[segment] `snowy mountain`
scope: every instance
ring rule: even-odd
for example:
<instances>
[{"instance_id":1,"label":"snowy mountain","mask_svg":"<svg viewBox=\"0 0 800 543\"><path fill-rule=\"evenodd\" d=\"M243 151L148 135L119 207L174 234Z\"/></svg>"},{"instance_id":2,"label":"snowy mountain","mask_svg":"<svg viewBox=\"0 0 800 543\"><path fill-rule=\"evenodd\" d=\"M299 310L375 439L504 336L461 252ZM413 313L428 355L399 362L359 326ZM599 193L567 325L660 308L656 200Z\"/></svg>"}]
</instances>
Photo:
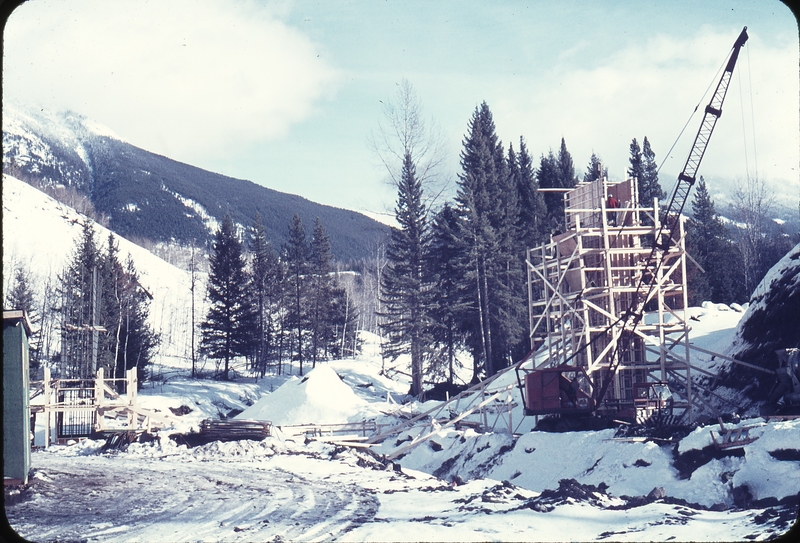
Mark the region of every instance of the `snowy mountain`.
<instances>
[{"instance_id":1,"label":"snowy mountain","mask_svg":"<svg viewBox=\"0 0 800 543\"><path fill-rule=\"evenodd\" d=\"M257 211L261 213L269 240L277 247L287 240L290 220L296 212L309 230L318 216L330 237L334 257L341 261L369 256L371 247L389 231L386 226L359 213L318 204L295 195L285 194L253 183L206 171L138 148L122 140L106 127L73 112L56 113L3 103L3 170L7 173L32 184L43 187L64 186L73 188L90 199L98 213L108 216L113 231L129 238L142 238L157 242L206 240L227 212L242 226L251 226Z\"/></svg>"}]
</instances>

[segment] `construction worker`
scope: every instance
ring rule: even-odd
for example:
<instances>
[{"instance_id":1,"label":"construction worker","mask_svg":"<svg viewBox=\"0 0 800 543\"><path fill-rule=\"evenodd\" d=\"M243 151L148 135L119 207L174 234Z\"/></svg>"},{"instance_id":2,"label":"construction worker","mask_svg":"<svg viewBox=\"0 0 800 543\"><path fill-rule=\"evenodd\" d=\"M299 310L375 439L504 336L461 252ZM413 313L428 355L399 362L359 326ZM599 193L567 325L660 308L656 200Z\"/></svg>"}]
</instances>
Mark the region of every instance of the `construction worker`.
<instances>
[{"instance_id":1,"label":"construction worker","mask_svg":"<svg viewBox=\"0 0 800 543\"><path fill-rule=\"evenodd\" d=\"M620 207L619 202L613 195L609 194L607 202L607 207L610 220L610 224L613 226L617 226L617 213L615 210Z\"/></svg>"}]
</instances>

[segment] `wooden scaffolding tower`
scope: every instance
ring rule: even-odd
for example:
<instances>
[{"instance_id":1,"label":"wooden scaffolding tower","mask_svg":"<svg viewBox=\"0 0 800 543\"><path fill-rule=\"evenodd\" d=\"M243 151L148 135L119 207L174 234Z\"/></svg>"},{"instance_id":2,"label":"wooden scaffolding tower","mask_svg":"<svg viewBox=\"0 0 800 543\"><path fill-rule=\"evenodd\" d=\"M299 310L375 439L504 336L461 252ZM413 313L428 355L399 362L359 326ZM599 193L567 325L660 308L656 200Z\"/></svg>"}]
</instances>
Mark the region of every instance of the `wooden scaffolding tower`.
<instances>
[{"instance_id":1,"label":"wooden scaffolding tower","mask_svg":"<svg viewBox=\"0 0 800 543\"><path fill-rule=\"evenodd\" d=\"M659 226L658 200L649 208L640 207L636 179L612 182L603 177L591 183L582 183L564 192L566 232L551 236L550 242L528 250L527 258L531 347L547 353L536 358L534 369L564 365L581 366L589 376L595 391L608 379L612 380L598 409L602 415L641 406L656 393L663 401L668 394L670 409L684 416L684 421L693 421L693 400L690 370L686 277L685 218L679 215L675 238L675 249L664 255L646 304L648 315L633 331L620 325L621 318L633 303L643 274L649 273L646 262ZM612 196L620 207L608 207Z\"/></svg>"}]
</instances>

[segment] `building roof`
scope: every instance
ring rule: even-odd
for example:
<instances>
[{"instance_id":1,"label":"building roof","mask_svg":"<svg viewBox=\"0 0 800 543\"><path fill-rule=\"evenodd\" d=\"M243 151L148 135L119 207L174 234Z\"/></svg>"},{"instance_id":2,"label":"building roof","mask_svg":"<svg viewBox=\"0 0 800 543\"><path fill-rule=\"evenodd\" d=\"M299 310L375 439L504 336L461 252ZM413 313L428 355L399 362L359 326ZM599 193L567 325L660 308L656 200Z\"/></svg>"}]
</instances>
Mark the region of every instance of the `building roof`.
<instances>
[{"instance_id":1,"label":"building roof","mask_svg":"<svg viewBox=\"0 0 800 543\"><path fill-rule=\"evenodd\" d=\"M32 332L29 320L25 311L23 310L3 310L3 315L4 327L6 324L15 325L21 321L26 332L27 336L31 336Z\"/></svg>"}]
</instances>

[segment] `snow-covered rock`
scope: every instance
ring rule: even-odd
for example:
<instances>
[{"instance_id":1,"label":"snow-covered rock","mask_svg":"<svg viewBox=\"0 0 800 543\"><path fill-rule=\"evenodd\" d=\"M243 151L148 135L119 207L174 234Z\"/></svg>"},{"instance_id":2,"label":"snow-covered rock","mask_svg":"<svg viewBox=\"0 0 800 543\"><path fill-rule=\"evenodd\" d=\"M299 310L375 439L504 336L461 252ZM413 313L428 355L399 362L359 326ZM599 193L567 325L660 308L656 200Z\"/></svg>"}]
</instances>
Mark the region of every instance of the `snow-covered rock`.
<instances>
[{"instance_id":1,"label":"snow-covered rock","mask_svg":"<svg viewBox=\"0 0 800 543\"><path fill-rule=\"evenodd\" d=\"M755 290L751 298L750 303L739 324L733 344L728 353L735 358L772 370L777 369L778 362L775 350L800 346L800 243L773 266ZM732 365L725 384L747 389L747 395L757 401L762 399L774 383L774 376L738 365Z\"/></svg>"}]
</instances>

